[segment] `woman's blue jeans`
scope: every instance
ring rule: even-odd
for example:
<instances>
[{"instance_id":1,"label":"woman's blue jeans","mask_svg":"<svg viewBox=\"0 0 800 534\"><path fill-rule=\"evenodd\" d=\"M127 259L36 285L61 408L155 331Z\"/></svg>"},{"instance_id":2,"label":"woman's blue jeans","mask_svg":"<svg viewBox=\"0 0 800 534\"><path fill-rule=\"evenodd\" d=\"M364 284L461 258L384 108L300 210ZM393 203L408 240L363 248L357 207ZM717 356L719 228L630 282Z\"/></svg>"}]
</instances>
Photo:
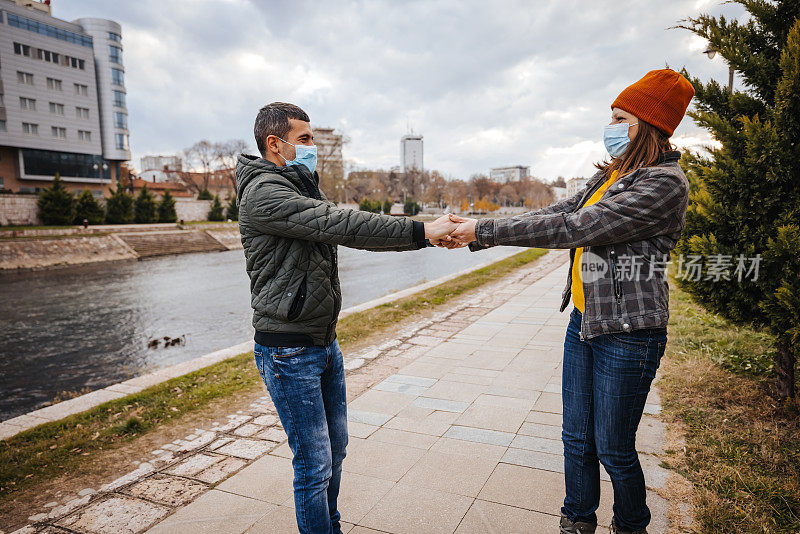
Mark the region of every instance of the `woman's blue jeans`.
<instances>
[{"instance_id":1,"label":"woman's blue jeans","mask_svg":"<svg viewBox=\"0 0 800 534\"><path fill-rule=\"evenodd\" d=\"M612 481L614 497L613 513L616 525L622 529L635 531L647 527L651 517L646 502L646 487L635 444L637 431L650 387L666 345L666 328L638 330L627 333L604 334L585 341L579 339L582 316L580 311L573 309L565 337L562 386L563 408L562 438L564 446L566 495L561 513L572 521L596 522L600 496L600 478L599 463L603 464Z\"/></svg>"},{"instance_id":2,"label":"woman's blue jeans","mask_svg":"<svg viewBox=\"0 0 800 534\"><path fill-rule=\"evenodd\" d=\"M337 340L326 347L266 347L256 343L254 351L256 365L267 387L286 433L293 456L295 509L299 533L304 534L341 534L340 517L337 507L342 465L348 441L345 378L342 355Z\"/></svg>"}]
</instances>

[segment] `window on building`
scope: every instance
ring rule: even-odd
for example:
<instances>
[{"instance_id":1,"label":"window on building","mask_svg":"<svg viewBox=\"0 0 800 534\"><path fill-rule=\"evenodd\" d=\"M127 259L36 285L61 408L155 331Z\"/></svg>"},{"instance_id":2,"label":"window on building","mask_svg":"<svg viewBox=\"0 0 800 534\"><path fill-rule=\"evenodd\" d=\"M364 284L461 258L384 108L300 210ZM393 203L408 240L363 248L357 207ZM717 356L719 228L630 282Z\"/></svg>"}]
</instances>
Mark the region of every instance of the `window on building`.
<instances>
[{"instance_id":1,"label":"window on building","mask_svg":"<svg viewBox=\"0 0 800 534\"><path fill-rule=\"evenodd\" d=\"M92 195L97 199L102 199L103 197L103 191L94 189L95 190L91 190Z\"/></svg>"},{"instance_id":2,"label":"window on building","mask_svg":"<svg viewBox=\"0 0 800 534\"><path fill-rule=\"evenodd\" d=\"M77 107L76 108L76 117L80 119L89 119L89 108Z\"/></svg>"},{"instance_id":3,"label":"window on building","mask_svg":"<svg viewBox=\"0 0 800 534\"><path fill-rule=\"evenodd\" d=\"M34 99L24 97L20 97L20 109L30 111L36 111L36 100Z\"/></svg>"},{"instance_id":4,"label":"window on building","mask_svg":"<svg viewBox=\"0 0 800 534\"><path fill-rule=\"evenodd\" d=\"M0 131L5 131L7 130L7 126L6 121L7 120L4 119L0 120Z\"/></svg>"},{"instance_id":5,"label":"window on building","mask_svg":"<svg viewBox=\"0 0 800 534\"><path fill-rule=\"evenodd\" d=\"M87 96L88 94L88 87L87 85L75 83L74 85L75 93L76 95Z\"/></svg>"},{"instance_id":6,"label":"window on building","mask_svg":"<svg viewBox=\"0 0 800 534\"><path fill-rule=\"evenodd\" d=\"M82 141L88 142L91 141L91 132L89 131L82 130L78 130L78 139Z\"/></svg>"},{"instance_id":7,"label":"window on building","mask_svg":"<svg viewBox=\"0 0 800 534\"><path fill-rule=\"evenodd\" d=\"M117 133L115 134L116 144L116 148L122 150L128 150L128 134Z\"/></svg>"},{"instance_id":8,"label":"window on building","mask_svg":"<svg viewBox=\"0 0 800 534\"><path fill-rule=\"evenodd\" d=\"M0 177L0 190L5 189L4 184L4 178L2 177Z\"/></svg>"},{"instance_id":9,"label":"window on building","mask_svg":"<svg viewBox=\"0 0 800 534\"><path fill-rule=\"evenodd\" d=\"M119 46L113 45L109 45L109 58L112 63L122 64L122 50Z\"/></svg>"},{"instance_id":10,"label":"window on building","mask_svg":"<svg viewBox=\"0 0 800 534\"><path fill-rule=\"evenodd\" d=\"M124 85L124 73L122 70L115 68L111 68L112 79L112 83L118 85Z\"/></svg>"},{"instance_id":11,"label":"window on building","mask_svg":"<svg viewBox=\"0 0 800 534\"><path fill-rule=\"evenodd\" d=\"M52 136L58 138L62 139L66 139L66 128L53 126L52 128L51 126L51 132Z\"/></svg>"},{"instance_id":12,"label":"window on building","mask_svg":"<svg viewBox=\"0 0 800 534\"><path fill-rule=\"evenodd\" d=\"M38 124L32 123L23 122L22 127L23 133L30 135L38 135Z\"/></svg>"},{"instance_id":13,"label":"window on building","mask_svg":"<svg viewBox=\"0 0 800 534\"><path fill-rule=\"evenodd\" d=\"M48 76L47 81L47 88L51 90L55 90L60 91L62 90L62 80L58 79L50 78Z\"/></svg>"},{"instance_id":14,"label":"window on building","mask_svg":"<svg viewBox=\"0 0 800 534\"><path fill-rule=\"evenodd\" d=\"M127 114L120 112L114 112L115 122L115 126L118 128L127 129Z\"/></svg>"},{"instance_id":15,"label":"window on building","mask_svg":"<svg viewBox=\"0 0 800 534\"><path fill-rule=\"evenodd\" d=\"M121 91L115 90L113 90L114 101L114 105L118 107L125 107L125 93Z\"/></svg>"},{"instance_id":16,"label":"window on building","mask_svg":"<svg viewBox=\"0 0 800 534\"><path fill-rule=\"evenodd\" d=\"M0 93L0 107L4 106L4 95Z\"/></svg>"},{"instance_id":17,"label":"window on building","mask_svg":"<svg viewBox=\"0 0 800 534\"><path fill-rule=\"evenodd\" d=\"M51 113L59 115L64 115L64 105L59 103L51 102L49 103L50 113Z\"/></svg>"},{"instance_id":18,"label":"window on building","mask_svg":"<svg viewBox=\"0 0 800 534\"><path fill-rule=\"evenodd\" d=\"M22 159L22 168L27 175L42 176L53 176L57 171L62 177L101 178L107 180L111 178L111 165L100 156L87 154L20 148Z\"/></svg>"},{"instance_id":19,"label":"window on building","mask_svg":"<svg viewBox=\"0 0 800 534\"><path fill-rule=\"evenodd\" d=\"M113 32L108 32L108 39L115 42L121 42L121 35Z\"/></svg>"},{"instance_id":20,"label":"window on building","mask_svg":"<svg viewBox=\"0 0 800 534\"><path fill-rule=\"evenodd\" d=\"M13 43L14 49L14 54L21 55L26 57L30 57L31 53L31 48L29 45L25 45L20 43L15 42Z\"/></svg>"},{"instance_id":21,"label":"window on building","mask_svg":"<svg viewBox=\"0 0 800 534\"><path fill-rule=\"evenodd\" d=\"M81 45L89 48L93 48L93 39L89 36L79 34L41 22L17 15L11 13L7 13L7 22L9 26L19 28L44 35L61 40Z\"/></svg>"},{"instance_id":22,"label":"window on building","mask_svg":"<svg viewBox=\"0 0 800 534\"><path fill-rule=\"evenodd\" d=\"M17 71L17 77L18 83L28 85L34 85L34 75L31 73L21 71Z\"/></svg>"},{"instance_id":23,"label":"window on building","mask_svg":"<svg viewBox=\"0 0 800 534\"><path fill-rule=\"evenodd\" d=\"M73 68L83 70L85 69L85 60L69 56L67 56L67 61L68 59L69 65Z\"/></svg>"}]
</instances>

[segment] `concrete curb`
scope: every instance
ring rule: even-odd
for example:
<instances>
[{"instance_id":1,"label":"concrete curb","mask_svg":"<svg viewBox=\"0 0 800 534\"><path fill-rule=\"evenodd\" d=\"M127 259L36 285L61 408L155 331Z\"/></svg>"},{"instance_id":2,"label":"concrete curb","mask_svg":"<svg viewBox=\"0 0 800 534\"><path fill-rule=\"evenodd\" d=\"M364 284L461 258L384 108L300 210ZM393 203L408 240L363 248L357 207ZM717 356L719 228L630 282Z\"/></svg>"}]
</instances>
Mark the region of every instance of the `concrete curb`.
<instances>
[{"instance_id":1,"label":"concrete curb","mask_svg":"<svg viewBox=\"0 0 800 534\"><path fill-rule=\"evenodd\" d=\"M251 340L195 358L146 374L43 408L0 422L0 440L4 440L24 431L45 423L55 421L85 411L105 402L138 392L167 380L193 372L221 361L252 350L255 342ZM455 273L348 308L340 312L340 318L401 298L409 296L508 258L520 252L518 249L506 254Z\"/></svg>"}]
</instances>

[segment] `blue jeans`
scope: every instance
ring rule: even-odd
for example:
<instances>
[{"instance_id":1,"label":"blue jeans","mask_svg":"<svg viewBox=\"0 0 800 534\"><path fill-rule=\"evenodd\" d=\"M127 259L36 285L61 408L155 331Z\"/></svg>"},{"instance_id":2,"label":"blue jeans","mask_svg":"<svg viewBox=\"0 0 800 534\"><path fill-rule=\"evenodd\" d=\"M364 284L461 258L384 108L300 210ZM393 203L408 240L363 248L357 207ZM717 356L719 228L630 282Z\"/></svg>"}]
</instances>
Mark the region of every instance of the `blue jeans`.
<instances>
[{"instance_id":1,"label":"blue jeans","mask_svg":"<svg viewBox=\"0 0 800 534\"><path fill-rule=\"evenodd\" d=\"M300 534L341 534L340 517L337 507L342 465L348 441L345 378L342 355L337 340L326 347L266 347L256 343L254 350L255 362L270 394L288 438L288 442L293 454L295 508L298 527Z\"/></svg>"},{"instance_id":2,"label":"blue jeans","mask_svg":"<svg viewBox=\"0 0 800 534\"><path fill-rule=\"evenodd\" d=\"M599 463L603 464L612 481L614 497L613 513L616 525L625 530L642 530L649 524L651 516L646 503L646 486L635 445L636 434L650 387L666 345L666 328L637 330L627 333L604 334L585 341L579 339L582 315L579 310L573 309L565 338L562 388L563 404L563 419L562 438L564 446L566 495L561 513L570 520L596 523L600 496L600 478Z\"/></svg>"}]
</instances>

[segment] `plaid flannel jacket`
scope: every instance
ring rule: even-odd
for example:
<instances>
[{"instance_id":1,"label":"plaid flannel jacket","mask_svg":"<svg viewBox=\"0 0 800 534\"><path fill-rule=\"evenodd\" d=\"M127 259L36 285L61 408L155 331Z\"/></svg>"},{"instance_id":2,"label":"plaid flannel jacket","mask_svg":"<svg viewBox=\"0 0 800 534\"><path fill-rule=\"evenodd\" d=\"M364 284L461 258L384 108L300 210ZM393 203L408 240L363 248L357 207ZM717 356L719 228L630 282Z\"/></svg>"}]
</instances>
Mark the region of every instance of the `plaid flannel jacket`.
<instances>
[{"instance_id":1,"label":"plaid flannel jacket","mask_svg":"<svg viewBox=\"0 0 800 534\"><path fill-rule=\"evenodd\" d=\"M583 204L606 179L599 170L588 182L584 189L572 197L545 208L508 218L479 220L476 227L476 241L469 247L473 250L499 245L570 249L570 268L561 306L561 312L568 306L571 297L572 267L576 247L584 247L582 265L585 305L581 330L581 339L641 329L666 326L669 318L666 272L670 252L680 237L688 204L688 182L678 163L680 151L669 151L653 166L642 168L618 178L596 204L582 208Z\"/></svg>"}]
</instances>

